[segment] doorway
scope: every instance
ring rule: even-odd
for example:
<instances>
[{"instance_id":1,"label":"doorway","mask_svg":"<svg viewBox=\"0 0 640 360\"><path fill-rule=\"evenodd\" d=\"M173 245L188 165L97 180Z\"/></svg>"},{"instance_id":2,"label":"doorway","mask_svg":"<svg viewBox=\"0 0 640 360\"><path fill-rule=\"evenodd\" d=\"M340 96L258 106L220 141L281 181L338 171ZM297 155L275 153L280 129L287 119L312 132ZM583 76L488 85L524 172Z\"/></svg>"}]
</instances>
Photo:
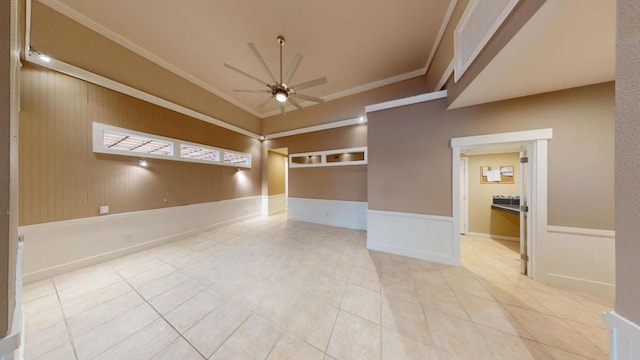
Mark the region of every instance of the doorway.
<instances>
[{"instance_id":1,"label":"doorway","mask_svg":"<svg viewBox=\"0 0 640 360\"><path fill-rule=\"evenodd\" d=\"M268 183L268 216L270 216L287 212L288 186L288 148L268 149L267 169Z\"/></svg>"},{"instance_id":2,"label":"doorway","mask_svg":"<svg viewBox=\"0 0 640 360\"><path fill-rule=\"evenodd\" d=\"M472 257L492 266L503 272L527 274L527 257L528 253L525 215L527 195L526 179L529 173L527 163L522 161L528 152L528 144L514 144L504 145L487 145L476 147L461 148L460 173L460 220L462 240L462 258L468 260Z\"/></svg>"},{"instance_id":3,"label":"doorway","mask_svg":"<svg viewBox=\"0 0 640 360\"><path fill-rule=\"evenodd\" d=\"M526 264L528 276L535 279L539 267L542 263L537 255L540 248L544 246L544 238L539 235L546 233L547 219L547 152L548 140L553 137L553 129L536 130L464 137L451 139L452 157L452 223L453 229L461 229L461 209L460 188L462 179L460 168L461 149L489 146L525 145L528 151L529 171L526 175L528 187L526 200L529 211L524 219L523 227L526 231L526 257L522 260L529 260ZM454 257L460 265L461 245L461 238L460 231L453 231L452 240Z\"/></svg>"}]
</instances>

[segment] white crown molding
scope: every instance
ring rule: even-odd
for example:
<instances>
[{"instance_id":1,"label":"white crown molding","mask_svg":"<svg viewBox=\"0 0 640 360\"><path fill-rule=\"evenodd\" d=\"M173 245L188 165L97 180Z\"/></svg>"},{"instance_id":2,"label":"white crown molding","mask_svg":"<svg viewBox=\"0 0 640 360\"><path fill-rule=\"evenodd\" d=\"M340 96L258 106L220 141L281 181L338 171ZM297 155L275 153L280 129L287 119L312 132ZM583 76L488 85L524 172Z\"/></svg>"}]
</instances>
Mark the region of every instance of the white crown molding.
<instances>
[{"instance_id":1,"label":"white crown molding","mask_svg":"<svg viewBox=\"0 0 640 360\"><path fill-rule=\"evenodd\" d=\"M260 117L259 113L250 107L231 97L188 72L172 64L149 51L125 38L119 34L107 28L57 0L37 0L49 7L113 41L142 57L183 78L192 83L256 116ZM28 0L29 3L33 0Z\"/></svg>"},{"instance_id":2,"label":"white crown molding","mask_svg":"<svg viewBox=\"0 0 640 360\"><path fill-rule=\"evenodd\" d=\"M322 97L327 101L335 100L385 86L390 85L402 81L425 75L426 74L425 67L417 70L407 73L388 78L345 90ZM260 114L260 118L264 118L280 114L280 110L276 110L266 113ZM305 107L318 104L308 101L300 104ZM297 109L293 106L289 106L284 110L286 112Z\"/></svg>"},{"instance_id":3,"label":"white crown molding","mask_svg":"<svg viewBox=\"0 0 640 360\"><path fill-rule=\"evenodd\" d=\"M319 131L354 125L362 124L366 123L366 117L359 117L333 122L307 127L292 130L270 134L264 136L266 140L290 136Z\"/></svg>"},{"instance_id":4,"label":"white crown molding","mask_svg":"<svg viewBox=\"0 0 640 360\"><path fill-rule=\"evenodd\" d=\"M365 106L365 113L373 112L383 110L390 109L413 104L439 99L447 97L447 90L442 90L444 91L433 92L410 97L395 100L376 104L369 105Z\"/></svg>"},{"instance_id":5,"label":"white crown molding","mask_svg":"<svg viewBox=\"0 0 640 360\"><path fill-rule=\"evenodd\" d=\"M453 73L455 65L455 59L452 59L433 91L439 91L442 89L446 82Z\"/></svg>"},{"instance_id":6,"label":"white crown molding","mask_svg":"<svg viewBox=\"0 0 640 360\"><path fill-rule=\"evenodd\" d=\"M74 20L148 60L187 80L217 96L260 118L264 118L280 114L280 109L264 113L260 113L255 110L196 77L188 72L172 64L122 36L69 7L58 0L38 0L43 4ZM426 63L424 67L413 71L377 81L334 93L323 97L327 101L335 100L392 84L398 82L425 75L427 70L431 63L439 46L456 4L458 0L451 0L450 4ZM27 16L30 17L31 0L27 0ZM316 103L308 101L300 104L305 107L316 105ZM285 108L285 113L296 109L292 105ZM29 23L26 35L28 41L30 34L30 24Z\"/></svg>"},{"instance_id":7,"label":"white crown molding","mask_svg":"<svg viewBox=\"0 0 640 360\"><path fill-rule=\"evenodd\" d=\"M257 134L215 118L163 99L104 77L55 59L45 62L38 57L27 52L25 55L25 60L43 67L107 88L177 112L212 124L235 132L255 139L261 139L261 136Z\"/></svg>"},{"instance_id":8,"label":"white crown molding","mask_svg":"<svg viewBox=\"0 0 640 360\"><path fill-rule=\"evenodd\" d=\"M449 7L446 14L444 18L433 46L428 59L425 66L425 75L428 70L431 64L437 50L442 40L442 38L450 21L457 3L457 0L451 0ZM433 90L438 91L439 89Z\"/></svg>"}]
</instances>

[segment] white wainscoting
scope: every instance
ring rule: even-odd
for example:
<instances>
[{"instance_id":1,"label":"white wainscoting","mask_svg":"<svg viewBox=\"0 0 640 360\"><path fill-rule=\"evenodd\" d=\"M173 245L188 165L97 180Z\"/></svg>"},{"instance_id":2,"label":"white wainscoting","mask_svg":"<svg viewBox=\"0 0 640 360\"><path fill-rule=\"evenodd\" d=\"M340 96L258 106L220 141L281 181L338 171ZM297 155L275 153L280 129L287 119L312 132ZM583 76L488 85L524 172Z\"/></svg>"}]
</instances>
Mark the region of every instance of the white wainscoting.
<instances>
[{"instance_id":1,"label":"white wainscoting","mask_svg":"<svg viewBox=\"0 0 640 360\"><path fill-rule=\"evenodd\" d=\"M546 235L539 253L541 264L538 274L538 280L555 285L573 288L604 295L613 298L615 291L615 231L557 226L548 226Z\"/></svg>"},{"instance_id":2,"label":"white wainscoting","mask_svg":"<svg viewBox=\"0 0 640 360\"><path fill-rule=\"evenodd\" d=\"M435 216L418 214L372 210L368 210L368 224L367 245L369 249L417 258L425 260L453 265L459 265L457 253L452 240L454 233L452 217Z\"/></svg>"},{"instance_id":3,"label":"white wainscoting","mask_svg":"<svg viewBox=\"0 0 640 360\"><path fill-rule=\"evenodd\" d=\"M257 196L199 204L119 214L24 226L19 228L19 232L24 238L24 281L30 282L93 264L203 231L222 225L243 220L260 215L262 198Z\"/></svg>"},{"instance_id":4,"label":"white wainscoting","mask_svg":"<svg viewBox=\"0 0 640 360\"><path fill-rule=\"evenodd\" d=\"M286 194L281 194L277 195L268 196L268 216L283 212L287 210L287 199Z\"/></svg>"},{"instance_id":5,"label":"white wainscoting","mask_svg":"<svg viewBox=\"0 0 640 360\"><path fill-rule=\"evenodd\" d=\"M288 219L354 229L363 230L367 230L367 202L313 199L288 197Z\"/></svg>"},{"instance_id":6,"label":"white wainscoting","mask_svg":"<svg viewBox=\"0 0 640 360\"><path fill-rule=\"evenodd\" d=\"M603 318L608 325L610 330L610 359L621 360L635 360L640 359L640 325L634 323L613 311L604 313Z\"/></svg>"}]
</instances>

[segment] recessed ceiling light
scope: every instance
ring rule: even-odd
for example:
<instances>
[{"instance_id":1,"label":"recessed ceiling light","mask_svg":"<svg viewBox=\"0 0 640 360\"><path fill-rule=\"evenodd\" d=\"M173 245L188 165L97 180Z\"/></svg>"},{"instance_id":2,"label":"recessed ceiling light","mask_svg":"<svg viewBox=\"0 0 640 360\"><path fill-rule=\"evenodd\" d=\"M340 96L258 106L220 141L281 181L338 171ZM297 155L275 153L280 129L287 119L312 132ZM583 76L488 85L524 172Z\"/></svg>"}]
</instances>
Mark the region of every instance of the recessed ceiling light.
<instances>
[{"instance_id":1,"label":"recessed ceiling light","mask_svg":"<svg viewBox=\"0 0 640 360\"><path fill-rule=\"evenodd\" d=\"M139 165L142 167L146 167L144 168L148 167L149 164L148 163L146 160L139 160Z\"/></svg>"}]
</instances>

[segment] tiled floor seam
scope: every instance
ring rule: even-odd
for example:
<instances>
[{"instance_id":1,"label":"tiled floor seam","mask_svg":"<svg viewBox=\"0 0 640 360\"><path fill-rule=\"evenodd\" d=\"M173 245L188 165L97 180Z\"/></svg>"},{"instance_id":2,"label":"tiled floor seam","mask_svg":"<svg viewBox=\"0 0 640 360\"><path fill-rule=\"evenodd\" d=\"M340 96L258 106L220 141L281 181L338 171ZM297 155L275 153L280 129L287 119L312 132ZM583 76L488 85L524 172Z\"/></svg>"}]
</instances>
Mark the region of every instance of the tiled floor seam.
<instances>
[{"instance_id":1,"label":"tiled floor seam","mask_svg":"<svg viewBox=\"0 0 640 360\"><path fill-rule=\"evenodd\" d=\"M187 343L205 359L208 359L208 357L201 353L200 350L195 347L189 340L185 338L183 334L179 331L159 312L150 304L148 300L141 295L122 275L118 273L118 274L133 290L135 292L144 300L151 309L158 314L160 319L161 319L177 333L179 337L186 341ZM127 339L132 336L136 333L142 329L139 329L123 339L119 343ZM171 343L168 344L155 354L152 357L161 352L164 348L168 347ZM143 329L152 323L146 325ZM112 347L117 345L115 343Z\"/></svg>"},{"instance_id":2,"label":"tiled floor seam","mask_svg":"<svg viewBox=\"0 0 640 360\"><path fill-rule=\"evenodd\" d=\"M60 308L65 325L66 330L69 338L69 342L71 345L73 351L74 359L78 360L78 357L74 339L71 333L66 315L65 316L64 308L62 305L62 301L61 301L57 286L53 280L52 278L52 284L54 288L58 302L58 305Z\"/></svg>"},{"instance_id":3,"label":"tiled floor seam","mask_svg":"<svg viewBox=\"0 0 640 360\"><path fill-rule=\"evenodd\" d=\"M349 280L347 280L347 285L346 285L341 297L340 303L338 306L335 319L334 319L332 328L326 345L324 350L325 356L325 358L328 354L328 349L332 339L336 324L341 311L345 310L342 310L342 306L346 292L346 290L348 286ZM353 269L352 267L349 273L348 279L350 279Z\"/></svg>"},{"instance_id":4,"label":"tiled floor seam","mask_svg":"<svg viewBox=\"0 0 640 360\"><path fill-rule=\"evenodd\" d=\"M249 313L229 335L220 344L213 352L209 357L203 355L204 359L208 359L216 354L216 353L238 330L254 313L250 311ZM196 347L196 349L200 354L200 352Z\"/></svg>"}]
</instances>

